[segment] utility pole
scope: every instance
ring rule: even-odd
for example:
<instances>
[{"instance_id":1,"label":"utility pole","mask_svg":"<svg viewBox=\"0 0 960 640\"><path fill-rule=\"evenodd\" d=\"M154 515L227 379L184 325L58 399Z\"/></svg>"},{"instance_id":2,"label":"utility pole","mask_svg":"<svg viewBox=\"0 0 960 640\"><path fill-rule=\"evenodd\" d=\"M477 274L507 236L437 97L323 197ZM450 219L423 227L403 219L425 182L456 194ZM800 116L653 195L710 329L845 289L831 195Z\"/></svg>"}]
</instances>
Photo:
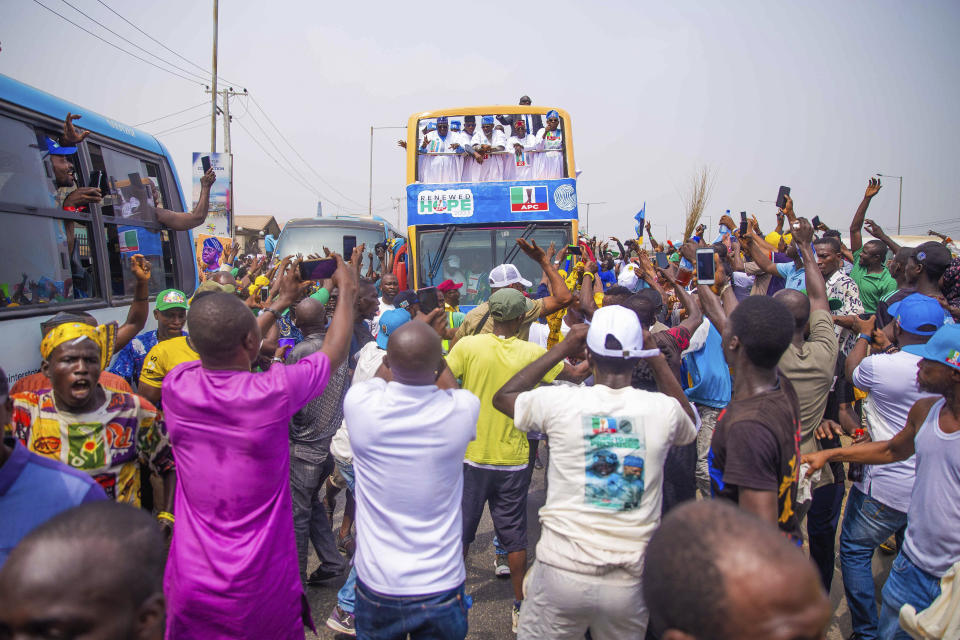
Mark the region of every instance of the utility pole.
<instances>
[{"instance_id":1,"label":"utility pole","mask_svg":"<svg viewBox=\"0 0 960 640\"><path fill-rule=\"evenodd\" d=\"M606 201L594 201L592 202L579 202L578 204L586 206L585 218L583 231L588 233L589 225L589 218L590 206L596 204L606 204Z\"/></svg>"},{"instance_id":2,"label":"utility pole","mask_svg":"<svg viewBox=\"0 0 960 640\"><path fill-rule=\"evenodd\" d=\"M211 115L211 153L216 153L216 127L217 105L217 69L218 47L218 0L213 0L213 42L212 65Z\"/></svg>"},{"instance_id":3,"label":"utility pole","mask_svg":"<svg viewBox=\"0 0 960 640\"><path fill-rule=\"evenodd\" d=\"M230 125L231 121L229 106L230 93L232 88L222 90L223 116L224 142L224 152L230 155L231 151Z\"/></svg>"}]
</instances>

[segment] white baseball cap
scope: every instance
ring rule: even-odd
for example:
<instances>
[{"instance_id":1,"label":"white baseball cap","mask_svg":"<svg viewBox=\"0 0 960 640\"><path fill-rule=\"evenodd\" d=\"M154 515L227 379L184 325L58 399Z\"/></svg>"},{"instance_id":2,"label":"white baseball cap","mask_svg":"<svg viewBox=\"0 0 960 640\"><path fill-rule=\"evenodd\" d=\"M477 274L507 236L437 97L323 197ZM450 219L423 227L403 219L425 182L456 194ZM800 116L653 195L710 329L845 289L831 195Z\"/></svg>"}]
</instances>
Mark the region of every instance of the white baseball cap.
<instances>
[{"instance_id":1,"label":"white baseball cap","mask_svg":"<svg viewBox=\"0 0 960 640\"><path fill-rule=\"evenodd\" d=\"M659 354L659 349L644 349L643 342L643 328L636 314L628 308L618 305L613 305L600 308L593 314L586 338L588 349L598 355L619 358L641 358L652 357ZM608 336L614 338L621 348L607 348Z\"/></svg>"},{"instance_id":2,"label":"white baseball cap","mask_svg":"<svg viewBox=\"0 0 960 640\"><path fill-rule=\"evenodd\" d=\"M503 288L515 283L519 283L525 287L531 287L532 283L528 280L524 279L518 269L513 264L502 264L493 268L489 274L489 285L493 288Z\"/></svg>"},{"instance_id":3,"label":"white baseball cap","mask_svg":"<svg viewBox=\"0 0 960 640\"><path fill-rule=\"evenodd\" d=\"M622 269L618 277L618 284L635 293L640 289L640 281L635 270L635 266L631 264L627 264Z\"/></svg>"}]
</instances>

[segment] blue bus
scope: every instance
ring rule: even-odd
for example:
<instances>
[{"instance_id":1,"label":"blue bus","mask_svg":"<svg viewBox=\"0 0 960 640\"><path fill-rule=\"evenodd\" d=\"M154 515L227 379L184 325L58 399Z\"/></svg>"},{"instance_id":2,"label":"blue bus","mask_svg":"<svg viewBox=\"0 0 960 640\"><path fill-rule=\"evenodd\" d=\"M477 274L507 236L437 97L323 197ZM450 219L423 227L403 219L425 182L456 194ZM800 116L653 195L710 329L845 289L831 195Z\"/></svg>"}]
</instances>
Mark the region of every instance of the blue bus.
<instances>
[{"instance_id":1,"label":"blue bus","mask_svg":"<svg viewBox=\"0 0 960 640\"><path fill-rule=\"evenodd\" d=\"M129 267L129 256L138 252L150 261L152 270L149 288L151 297L165 288L177 288L192 294L198 283L192 233L167 229L132 204L137 196L152 202L158 190L161 202L154 204L176 211L189 210L169 151L151 135L0 74L0 256L0 352L9 383L39 370L40 323L60 311L89 312L101 322L124 321L133 298L135 279ZM91 132L71 158L77 185L88 186L96 174L106 194L102 204L63 208L70 189L59 185L48 152L46 139L59 140L67 113L82 114L76 126Z\"/></svg>"}]
</instances>

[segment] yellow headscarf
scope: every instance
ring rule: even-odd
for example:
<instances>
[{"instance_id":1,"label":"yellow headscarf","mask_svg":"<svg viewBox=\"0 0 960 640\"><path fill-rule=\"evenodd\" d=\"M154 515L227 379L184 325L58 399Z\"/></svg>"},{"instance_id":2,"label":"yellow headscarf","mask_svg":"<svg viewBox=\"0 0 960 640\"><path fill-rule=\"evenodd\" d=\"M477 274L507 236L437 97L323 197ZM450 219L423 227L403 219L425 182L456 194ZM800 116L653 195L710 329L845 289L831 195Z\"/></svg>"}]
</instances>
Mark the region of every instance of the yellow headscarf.
<instances>
[{"instance_id":1,"label":"yellow headscarf","mask_svg":"<svg viewBox=\"0 0 960 640\"><path fill-rule=\"evenodd\" d=\"M266 276L260 275L255 280L248 288L249 295L255 295L258 290L262 287L266 286L270 286L271 282Z\"/></svg>"},{"instance_id":2,"label":"yellow headscarf","mask_svg":"<svg viewBox=\"0 0 960 640\"><path fill-rule=\"evenodd\" d=\"M41 356L46 361L54 349L69 341L87 338L95 342L100 348L101 353L100 360L101 370L105 370L111 360L115 346L117 327L116 322L94 327L84 323L73 322L59 325L52 329L43 339L41 343Z\"/></svg>"}]
</instances>

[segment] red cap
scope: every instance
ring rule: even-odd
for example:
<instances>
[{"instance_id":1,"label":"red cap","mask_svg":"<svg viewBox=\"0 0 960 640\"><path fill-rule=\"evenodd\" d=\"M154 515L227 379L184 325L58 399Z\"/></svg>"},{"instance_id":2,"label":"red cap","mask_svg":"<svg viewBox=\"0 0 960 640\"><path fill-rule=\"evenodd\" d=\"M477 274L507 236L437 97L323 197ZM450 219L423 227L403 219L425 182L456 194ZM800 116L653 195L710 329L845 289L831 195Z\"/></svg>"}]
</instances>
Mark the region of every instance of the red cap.
<instances>
[{"instance_id":1,"label":"red cap","mask_svg":"<svg viewBox=\"0 0 960 640\"><path fill-rule=\"evenodd\" d=\"M463 285L463 283L454 283L452 279L447 279L441 283L436 287L438 291L445 292L451 290L460 289Z\"/></svg>"}]
</instances>

